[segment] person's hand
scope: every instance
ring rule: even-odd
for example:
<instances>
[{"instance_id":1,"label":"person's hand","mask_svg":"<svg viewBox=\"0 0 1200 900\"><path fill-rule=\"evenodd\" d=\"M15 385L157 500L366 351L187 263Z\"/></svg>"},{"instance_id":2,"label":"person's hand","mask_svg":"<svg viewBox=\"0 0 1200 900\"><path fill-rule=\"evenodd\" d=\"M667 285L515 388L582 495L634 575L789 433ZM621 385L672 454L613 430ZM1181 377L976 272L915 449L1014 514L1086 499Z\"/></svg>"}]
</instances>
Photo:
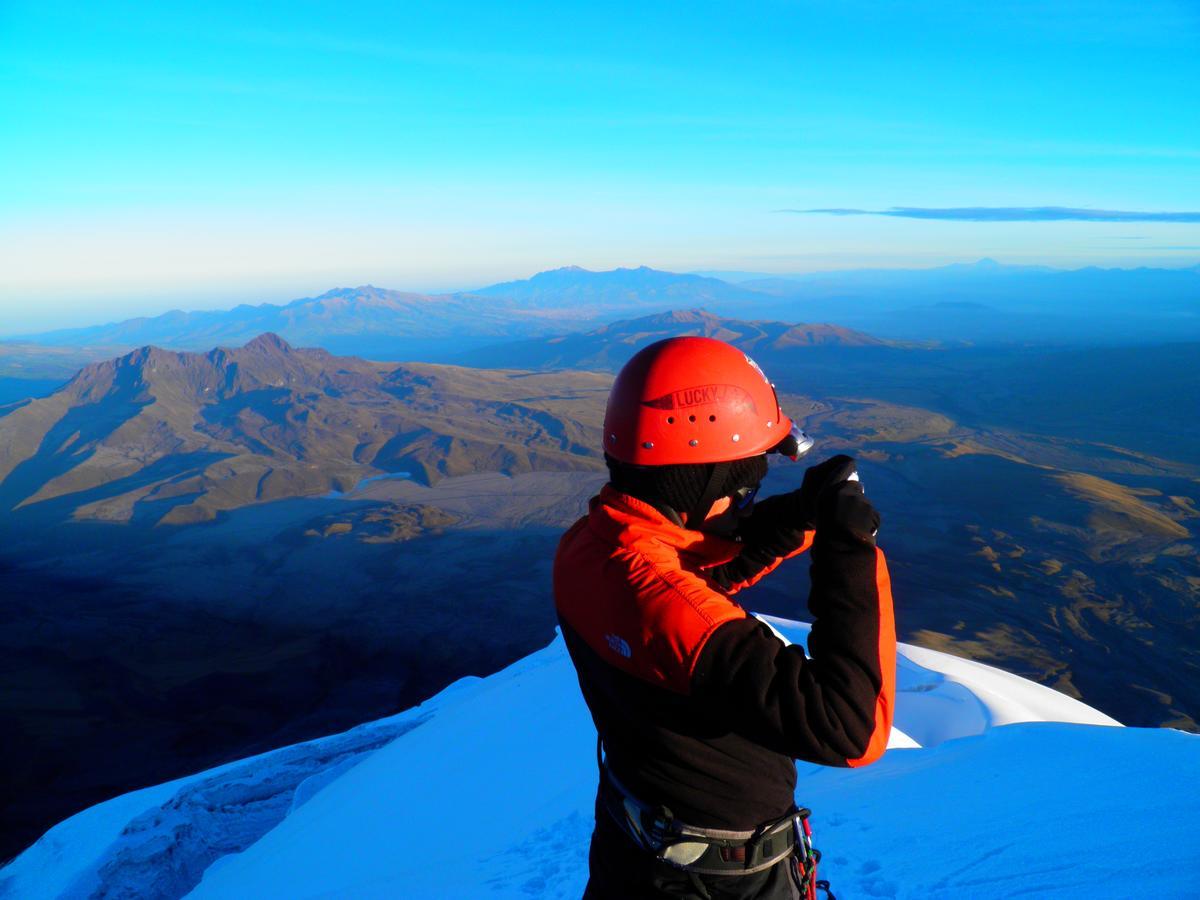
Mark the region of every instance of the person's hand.
<instances>
[{"instance_id":1,"label":"person's hand","mask_svg":"<svg viewBox=\"0 0 1200 900\"><path fill-rule=\"evenodd\" d=\"M750 514L739 523L737 534L745 544L768 548L778 556L784 556L802 545L804 532L816 528L818 503L825 493L852 476L856 470L856 460L846 455L837 455L807 470L801 487L791 492L770 497L755 503Z\"/></svg>"},{"instance_id":2,"label":"person's hand","mask_svg":"<svg viewBox=\"0 0 1200 900\"><path fill-rule=\"evenodd\" d=\"M817 504L816 527L818 539L844 540L848 537L857 542L873 546L880 523L880 516L865 496L861 483L856 480L844 480L820 492Z\"/></svg>"},{"instance_id":3,"label":"person's hand","mask_svg":"<svg viewBox=\"0 0 1200 900\"><path fill-rule=\"evenodd\" d=\"M813 528L818 524L818 510L826 495L855 475L857 468L856 459L844 454L840 454L807 469L801 487L792 493L794 497L794 520L807 531Z\"/></svg>"}]
</instances>

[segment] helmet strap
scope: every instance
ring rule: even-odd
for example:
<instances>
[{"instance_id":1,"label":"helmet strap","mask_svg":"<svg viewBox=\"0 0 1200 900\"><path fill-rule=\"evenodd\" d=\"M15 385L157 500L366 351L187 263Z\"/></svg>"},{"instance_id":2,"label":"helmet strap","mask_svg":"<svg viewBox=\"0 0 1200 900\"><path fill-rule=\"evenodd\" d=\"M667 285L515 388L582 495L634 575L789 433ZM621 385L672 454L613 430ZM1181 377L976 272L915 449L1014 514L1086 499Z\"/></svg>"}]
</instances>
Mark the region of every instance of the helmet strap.
<instances>
[{"instance_id":1,"label":"helmet strap","mask_svg":"<svg viewBox=\"0 0 1200 900\"><path fill-rule=\"evenodd\" d=\"M688 511L685 527L698 531L715 501L721 497L732 463L728 462L713 463L706 486L700 498L692 510Z\"/></svg>"},{"instance_id":2,"label":"helmet strap","mask_svg":"<svg viewBox=\"0 0 1200 900\"><path fill-rule=\"evenodd\" d=\"M662 502L652 502L651 505L666 517L670 521L677 526L685 528L683 520L679 512L672 507Z\"/></svg>"}]
</instances>

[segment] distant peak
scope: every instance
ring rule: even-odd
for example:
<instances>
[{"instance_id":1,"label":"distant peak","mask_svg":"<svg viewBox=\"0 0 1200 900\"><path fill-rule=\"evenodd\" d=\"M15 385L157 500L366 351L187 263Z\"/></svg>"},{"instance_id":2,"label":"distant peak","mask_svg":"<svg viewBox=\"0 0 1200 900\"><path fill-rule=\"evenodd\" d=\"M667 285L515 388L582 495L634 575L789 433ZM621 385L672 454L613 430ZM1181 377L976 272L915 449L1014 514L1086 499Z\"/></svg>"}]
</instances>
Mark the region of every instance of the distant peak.
<instances>
[{"instance_id":1,"label":"distant peak","mask_svg":"<svg viewBox=\"0 0 1200 900\"><path fill-rule=\"evenodd\" d=\"M673 310L649 317L652 320L664 322L694 322L704 320L714 320L718 318L702 307Z\"/></svg>"},{"instance_id":2,"label":"distant peak","mask_svg":"<svg viewBox=\"0 0 1200 900\"><path fill-rule=\"evenodd\" d=\"M287 353L291 351L291 346L277 334L271 332L267 332L259 335L244 345L244 349L256 352L273 353Z\"/></svg>"},{"instance_id":3,"label":"distant peak","mask_svg":"<svg viewBox=\"0 0 1200 900\"><path fill-rule=\"evenodd\" d=\"M534 274L530 279L534 279L557 275L570 274L594 274L592 271L576 265L570 265L551 269L543 270Z\"/></svg>"},{"instance_id":4,"label":"distant peak","mask_svg":"<svg viewBox=\"0 0 1200 900\"><path fill-rule=\"evenodd\" d=\"M167 356L167 351L153 345L144 345L133 350L117 360L119 362L123 362L127 364L138 365Z\"/></svg>"},{"instance_id":5,"label":"distant peak","mask_svg":"<svg viewBox=\"0 0 1200 900\"><path fill-rule=\"evenodd\" d=\"M296 304L309 303L319 301L335 299L352 299L367 295L380 293L386 290L373 285L367 284L354 287L335 287L313 298L302 298L292 303Z\"/></svg>"},{"instance_id":6,"label":"distant peak","mask_svg":"<svg viewBox=\"0 0 1200 900\"><path fill-rule=\"evenodd\" d=\"M999 268L1001 264L989 257L985 257L980 259L974 264L976 268Z\"/></svg>"}]
</instances>

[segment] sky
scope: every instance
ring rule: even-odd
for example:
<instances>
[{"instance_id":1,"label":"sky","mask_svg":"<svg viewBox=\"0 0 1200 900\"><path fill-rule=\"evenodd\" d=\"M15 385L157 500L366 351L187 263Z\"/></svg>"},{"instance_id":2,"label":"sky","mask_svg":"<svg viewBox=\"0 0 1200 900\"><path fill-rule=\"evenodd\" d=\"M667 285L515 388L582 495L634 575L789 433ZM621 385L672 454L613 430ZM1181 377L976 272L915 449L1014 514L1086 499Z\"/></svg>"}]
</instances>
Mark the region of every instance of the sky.
<instances>
[{"instance_id":1,"label":"sky","mask_svg":"<svg viewBox=\"0 0 1200 900\"><path fill-rule=\"evenodd\" d=\"M1200 5L1192 1L997 2L505 3L104 3L0 0L0 335L160 311L284 300L363 282L415 291L473 287L565 265L786 273L867 267L923 267L979 259L1061 266L1194 265L1200 258Z\"/></svg>"}]
</instances>

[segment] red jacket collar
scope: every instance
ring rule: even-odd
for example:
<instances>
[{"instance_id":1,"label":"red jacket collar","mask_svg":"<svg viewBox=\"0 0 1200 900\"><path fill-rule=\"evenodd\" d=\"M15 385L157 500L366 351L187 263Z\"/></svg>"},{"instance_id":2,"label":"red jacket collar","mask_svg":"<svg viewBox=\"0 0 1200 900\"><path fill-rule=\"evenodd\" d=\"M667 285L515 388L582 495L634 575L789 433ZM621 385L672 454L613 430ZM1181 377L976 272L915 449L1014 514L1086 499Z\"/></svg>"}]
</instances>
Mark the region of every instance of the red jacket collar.
<instances>
[{"instance_id":1,"label":"red jacket collar","mask_svg":"<svg viewBox=\"0 0 1200 900\"><path fill-rule=\"evenodd\" d=\"M589 527L608 543L628 547L647 542L656 542L698 559L699 565L706 567L729 561L738 555L741 546L737 542L676 525L651 504L615 490L610 484L602 486L600 494L590 500Z\"/></svg>"}]
</instances>

